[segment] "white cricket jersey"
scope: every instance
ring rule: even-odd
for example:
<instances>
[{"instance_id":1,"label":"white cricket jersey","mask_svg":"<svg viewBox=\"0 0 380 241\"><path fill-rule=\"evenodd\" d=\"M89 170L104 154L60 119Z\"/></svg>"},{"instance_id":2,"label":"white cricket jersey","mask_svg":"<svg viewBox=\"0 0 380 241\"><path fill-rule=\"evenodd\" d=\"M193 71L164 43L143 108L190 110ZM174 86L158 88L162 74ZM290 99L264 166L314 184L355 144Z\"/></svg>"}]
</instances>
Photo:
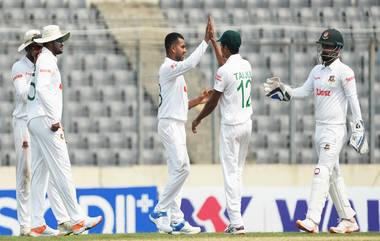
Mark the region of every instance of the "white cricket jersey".
<instances>
[{"instance_id":1,"label":"white cricket jersey","mask_svg":"<svg viewBox=\"0 0 380 241\"><path fill-rule=\"evenodd\" d=\"M347 108L349 102L353 116L353 121L362 120L361 112L357 95L355 78L353 70L348 66L340 61L340 59L337 59L328 66L321 65L316 65L312 70L303 86L293 89L291 95L296 98L303 98L313 93L315 101L315 113L316 123L321 124L326 124L341 125L346 124Z\"/></svg>"},{"instance_id":2,"label":"white cricket jersey","mask_svg":"<svg viewBox=\"0 0 380 241\"><path fill-rule=\"evenodd\" d=\"M234 125L243 123L250 119L252 114L251 97L251 86L253 81L252 76L252 69L250 64L248 61L241 58L240 54L234 54L229 57L225 64L218 69L215 78L214 88L216 91L223 92L220 99L221 124Z\"/></svg>"},{"instance_id":3,"label":"white cricket jersey","mask_svg":"<svg viewBox=\"0 0 380 241\"><path fill-rule=\"evenodd\" d=\"M29 90L27 106L28 122L32 119L41 116L48 116L52 124L54 123L61 122L63 100L62 99L62 89L61 76L57 64L57 58L53 55L51 51L44 47L41 52L37 60L36 65L35 77L32 81Z\"/></svg>"},{"instance_id":4,"label":"white cricket jersey","mask_svg":"<svg viewBox=\"0 0 380 241\"><path fill-rule=\"evenodd\" d=\"M27 119L26 106L27 100L27 96L30 84L34 71L34 63L29 60L25 55L12 65L12 74L13 84L15 88L15 108L13 112L13 117L26 120Z\"/></svg>"},{"instance_id":5,"label":"white cricket jersey","mask_svg":"<svg viewBox=\"0 0 380 241\"><path fill-rule=\"evenodd\" d=\"M201 43L194 51L189 57L182 61L176 61L167 57L165 59L164 63L160 66L159 73L159 80L160 96L158 112L158 119L173 119L181 121L186 122L187 118L188 108L188 101L187 86L183 74L192 69L199 63L207 48L208 44L203 40Z\"/></svg>"}]
</instances>

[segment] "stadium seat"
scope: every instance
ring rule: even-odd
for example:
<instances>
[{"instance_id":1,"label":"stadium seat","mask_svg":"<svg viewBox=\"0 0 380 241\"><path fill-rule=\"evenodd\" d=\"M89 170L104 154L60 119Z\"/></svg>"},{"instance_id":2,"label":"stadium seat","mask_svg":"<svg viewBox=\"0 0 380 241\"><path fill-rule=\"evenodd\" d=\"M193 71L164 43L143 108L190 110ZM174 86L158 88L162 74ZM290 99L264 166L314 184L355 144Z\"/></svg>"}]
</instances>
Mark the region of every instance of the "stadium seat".
<instances>
[{"instance_id":1,"label":"stadium seat","mask_svg":"<svg viewBox=\"0 0 380 241\"><path fill-rule=\"evenodd\" d=\"M268 2L269 1L263 0L247 0L247 8L250 9L262 8L265 9L269 7Z\"/></svg>"},{"instance_id":2,"label":"stadium seat","mask_svg":"<svg viewBox=\"0 0 380 241\"><path fill-rule=\"evenodd\" d=\"M200 0L196 0L188 1L184 0L186 1L182 1L182 5L183 9L187 9L186 10L195 8L196 9L199 11L200 11L200 9L204 7L204 1Z\"/></svg>"},{"instance_id":3,"label":"stadium seat","mask_svg":"<svg viewBox=\"0 0 380 241\"><path fill-rule=\"evenodd\" d=\"M26 9L41 8L43 7L43 4L41 0L24 0L23 3L24 8Z\"/></svg>"},{"instance_id":4,"label":"stadium seat","mask_svg":"<svg viewBox=\"0 0 380 241\"><path fill-rule=\"evenodd\" d=\"M116 150L115 151L115 156L119 163L119 165L133 165L137 164L137 154L136 149L134 150L122 149L118 149Z\"/></svg>"},{"instance_id":5,"label":"stadium seat","mask_svg":"<svg viewBox=\"0 0 380 241\"><path fill-rule=\"evenodd\" d=\"M290 4L289 0L269 0L269 8L289 8Z\"/></svg>"},{"instance_id":6,"label":"stadium seat","mask_svg":"<svg viewBox=\"0 0 380 241\"><path fill-rule=\"evenodd\" d=\"M4 0L6 1L1 1L2 5L3 10L4 9L17 8L21 8L23 5L23 0L14 0L10 1Z\"/></svg>"},{"instance_id":7,"label":"stadium seat","mask_svg":"<svg viewBox=\"0 0 380 241\"><path fill-rule=\"evenodd\" d=\"M86 6L86 0L67 0L67 6L71 9L81 8L85 8Z\"/></svg>"},{"instance_id":8,"label":"stadium seat","mask_svg":"<svg viewBox=\"0 0 380 241\"><path fill-rule=\"evenodd\" d=\"M14 150L15 146L14 140L14 136L13 133L1 133L0 144L0 150ZM3 124L2 122L1 124Z\"/></svg>"},{"instance_id":9,"label":"stadium seat","mask_svg":"<svg viewBox=\"0 0 380 241\"><path fill-rule=\"evenodd\" d=\"M181 6L182 0L160 0L159 3L161 8L165 9L170 8L179 8Z\"/></svg>"},{"instance_id":10,"label":"stadium seat","mask_svg":"<svg viewBox=\"0 0 380 241\"><path fill-rule=\"evenodd\" d=\"M207 0L209 1L204 1L204 8L207 9L218 8L222 9L220 8L225 8L226 4L225 6L225 0Z\"/></svg>"},{"instance_id":11,"label":"stadium seat","mask_svg":"<svg viewBox=\"0 0 380 241\"><path fill-rule=\"evenodd\" d=\"M248 6L247 0L225 0L226 9L235 9L233 10L242 9L246 9Z\"/></svg>"}]
</instances>

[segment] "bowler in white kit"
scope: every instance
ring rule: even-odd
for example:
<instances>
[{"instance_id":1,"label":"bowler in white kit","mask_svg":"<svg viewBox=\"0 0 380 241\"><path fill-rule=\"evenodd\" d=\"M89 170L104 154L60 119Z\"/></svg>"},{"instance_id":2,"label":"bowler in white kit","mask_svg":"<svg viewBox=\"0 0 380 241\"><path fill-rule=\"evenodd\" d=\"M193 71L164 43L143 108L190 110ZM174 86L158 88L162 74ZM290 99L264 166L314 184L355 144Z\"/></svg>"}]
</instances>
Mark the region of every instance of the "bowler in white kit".
<instances>
[{"instance_id":1,"label":"bowler in white kit","mask_svg":"<svg viewBox=\"0 0 380 241\"><path fill-rule=\"evenodd\" d=\"M343 36L337 29L327 29L322 34L317 42L320 48L319 53L322 63L312 69L306 81L301 87L293 88L282 83L278 77L269 78L264 85L264 90L268 97L283 101L288 101L293 98L303 98L314 94L316 127L315 132L315 145L318 158L318 163L314 170L314 174L312 182L311 193L308 204L308 211L304 220L297 220L296 224L300 230L312 233L318 233L321 215L326 199L329 194L337 210L340 220L336 227L330 227L329 231L333 233L348 233L359 231L359 227L355 218L356 213L352 208L348 199L346 189L339 165L339 154L346 141L347 132L346 128L347 108L349 104L352 114L351 126L352 132L349 143L358 153L363 154L368 152L368 144L366 140L364 126L357 94L354 72L350 67L341 62L339 57L344 44Z\"/></svg>"},{"instance_id":2,"label":"bowler in white kit","mask_svg":"<svg viewBox=\"0 0 380 241\"><path fill-rule=\"evenodd\" d=\"M183 74L191 70L199 63L207 48L209 39L208 29L210 24L210 19L207 25L204 39L188 58L184 59L186 48L184 37L178 33L171 33L167 35L165 39L166 57L159 70L160 101L158 111L158 134L166 152L169 179L162 193L160 193L158 202L154 210L149 216L152 222L154 222L158 230L162 232L174 234L195 234L202 230L198 227L194 227L184 220L184 215L180 208L181 204L181 191L190 170L190 163L187 151L186 142L185 124L187 120L187 116L188 110L197 105L204 102L207 98L208 94L205 92L195 99L188 100L187 86Z\"/></svg>"},{"instance_id":3,"label":"bowler in white kit","mask_svg":"<svg viewBox=\"0 0 380 241\"><path fill-rule=\"evenodd\" d=\"M200 124L202 119L209 115L215 108L220 100L221 125L220 136L220 159L222 167L224 180L224 185L228 215L230 222L224 233L231 234L245 234L244 223L241 214L242 180L242 174L251 136L252 124L251 118L252 112L251 101L252 69L250 63L241 57L239 53L241 42L240 34L236 31L228 30L222 34L221 38L218 40L221 44L221 48L214 43L213 36L211 39L219 64L222 65L216 72L214 84L214 89L208 101L203 109L192 123L192 131L196 134L196 127Z\"/></svg>"}]
</instances>

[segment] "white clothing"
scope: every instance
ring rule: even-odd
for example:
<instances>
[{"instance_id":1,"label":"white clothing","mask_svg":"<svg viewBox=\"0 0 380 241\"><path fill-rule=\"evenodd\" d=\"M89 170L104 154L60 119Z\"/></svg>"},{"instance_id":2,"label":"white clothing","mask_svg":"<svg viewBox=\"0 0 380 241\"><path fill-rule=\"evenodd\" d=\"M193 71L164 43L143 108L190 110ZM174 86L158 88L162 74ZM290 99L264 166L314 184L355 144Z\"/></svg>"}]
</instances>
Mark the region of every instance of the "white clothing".
<instances>
[{"instance_id":1,"label":"white clothing","mask_svg":"<svg viewBox=\"0 0 380 241\"><path fill-rule=\"evenodd\" d=\"M159 73L160 101L158 111L158 119L174 119L179 120L184 122L187 120L188 106L188 101L187 86L183 74L194 68L200 61L202 57L207 49L208 45L204 40L194 51L189 57L182 61L176 61L166 57L164 63L160 66Z\"/></svg>"},{"instance_id":2,"label":"white clothing","mask_svg":"<svg viewBox=\"0 0 380 241\"><path fill-rule=\"evenodd\" d=\"M315 66L310 73L305 83L301 87L292 89L291 92L292 97L297 98L302 98L314 93L315 105L315 113L316 123L323 124L331 124L333 125L346 124L347 108L347 103L349 103L353 117L353 122L355 122L362 119L356 88L356 83L354 73L351 68L343 63L338 59L337 59L328 66L320 65Z\"/></svg>"},{"instance_id":3,"label":"white clothing","mask_svg":"<svg viewBox=\"0 0 380 241\"><path fill-rule=\"evenodd\" d=\"M57 65L57 58L53 55L51 51L44 47L41 52L37 60L36 64L36 68L35 77L32 81L29 91L28 98L32 101L29 101L27 106L28 122L32 119L38 117L43 116L47 116L52 124L59 122L61 122L63 102L62 97L62 85L60 72Z\"/></svg>"},{"instance_id":4,"label":"white clothing","mask_svg":"<svg viewBox=\"0 0 380 241\"><path fill-rule=\"evenodd\" d=\"M26 56L22 56L20 60L13 64L12 69L12 76L13 84L15 88L16 99L15 104L15 108L12 115L16 118L22 119L26 119L27 115L26 112L26 108L27 96L30 84L31 79L34 72L34 64Z\"/></svg>"},{"instance_id":5,"label":"white clothing","mask_svg":"<svg viewBox=\"0 0 380 241\"><path fill-rule=\"evenodd\" d=\"M215 80L214 89L220 92L224 92L220 99L221 124L234 125L244 123L251 118L252 113L251 100L252 70L250 63L242 58L238 53L230 56L224 65L219 68L215 76Z\"/></svg>"},{"instance_id":6,"label":"white clothing","mask_svg":"<svg viewBox=\"0 0 380 241\"><path fill-rule=\"evenodd\" d=\"M13 127L16 158L16 188L17 210L17 216L21 227L31 228L30 203L31 162L31 146L29 134L27 127L27 117L26 110L27 96L30 83L34 75L34 64L24 55L20 60L15 63L12 68L12 77L16 95L16 101L15 109L13 113ZM68 215L56 190L56 188L52 180L49 180L49 186L47 190L52 209L59 224L70 220Z\"/></svg>"},{"instance_id":7,"label":"white clothing","mask_svg":"<svg viewBox=\"0 0 380 241\"><path fill-rule=\"evenodd\" d=\"M85 219L82 208L78 204L76 196L76 192L71 172L71 166L62 127L55 132L50 131L51 121L47 116L41 116L32 119L28 124L31 139L32 151L32 161L31 165L32 169L31 187L32 223L32 228L41 226L45 224L43 213L46 189L50 178L55 185L58 193L69 215L71 223L74 224Z\"/></svg>"},{"instance_id":8,"label":"white clothing","mask_svg":"<svg viewBox=\"0 0 380 241\"><path fill-rule=\"evenodd\" d=\"M158 134L165 149L165 153L167 160L169 180L160 196L158 203L155 208L155 211L170 211L171 221L174 222L181 222L184 218L184 213L180 210L181 202L181 191L184 183L190 171L190 163L186 146L186 135L184 122L171 119L160 119L158 125Z\"/></svg>"},{"instance_id":9,"label":"white clothing","mask_svg":"<svg viewBox=\"0 0 380 241\"><path fill-rule=\"evenodd\" d=\"M309 75L307 80L302 87L296 88L291 90L292 96L296 98L302 98L314 93L316 126L315 133L315 145L318 157L318 164L314 171L311 194L309 200L308 211L306 217L318 224L321 218L321 214L328 194L329 192L340 217L341 218L350 219L356 214L349 203L344 182L340 172L339 161L339 155L344 144L347 138L346 120L347 116L347 105L350 104L350 108L355 122L362 119L356 88L355 78L352 69L337 59L328 66L320 65L315 66Z\"/></svg>"},{"instance_id":10,"label":"white clothing","mask_svg":"<svg viewBox=\"0 0 380 241\"><path fill-rule=\"evenodd\" d=\"M236 125L229 125L221 124L220 139L220 157L224 179L224 186L227 206L227 210L231 225L234 227L239 227L244 225L241 214L242 180L242 174L251 136L252 124L252 120L248 120L244 123Z\"/></svg>"},{"instance_id":11,"label":"white clothing","mask_svg":"<svg viewBox=\"0 0 380 241\"><path fill-rule=\"evenodd\" d=\"M226 195L227 210L231 226L236 227L244 226L243 220L241 214L241 204L242 174L246 158L251 137L252 124L251 117L252 113L251 100L252 70L250 63L242 58L239 54L234 54L229 57L225 64L218 69L215 78L214 89L222 93L220 100L221 121L220 142L220 157L223 171L225 195Z\"/></svg>"}]
</instances>

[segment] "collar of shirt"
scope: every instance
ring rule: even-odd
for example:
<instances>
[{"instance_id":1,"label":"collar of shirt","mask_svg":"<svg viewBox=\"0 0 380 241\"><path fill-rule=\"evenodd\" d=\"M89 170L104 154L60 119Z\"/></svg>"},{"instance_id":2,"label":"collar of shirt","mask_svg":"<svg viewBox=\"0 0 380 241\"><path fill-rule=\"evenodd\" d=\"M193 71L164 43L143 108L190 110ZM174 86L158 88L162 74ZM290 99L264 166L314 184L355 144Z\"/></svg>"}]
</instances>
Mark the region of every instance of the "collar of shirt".
<instances>
[{"instance_id":1,"label":"collar of shirt","mask_svg":"<svg viewBox=\"0 0 380 241\"><path fill-rule=\"evenodd\" d=\"M165 57L165 61L164 62L172 61L177 62L177 61L172 59L168 57Z\"/></svg>"},{"instance_id":2,"label":"collar of shirt","mask_svg":"<svg viewBox=\"0 0 380 241\"><path fill-rule=\"evenodd\" d=\"M43 47L41 53L41 54L45 53L46 54L51 58L54 59L55 62L57 62L57 58L50 50L45 47Z\"/></svg>"},{"instance_id":3,"label":"collar of shirt","mask_svg":"<svg viewBox=\"0 0 380 241\"><path fill-rule=\"evenodd\" d=\"M240 54L234 54L232 55L227 59L226 63L232 61L238 60L242 58L241 57Z\"/></svg>"},{"instance_id":4,"label":"collar of shirt","mask_svg":"<svg viewBox=\"0 0 380 241\"><path fill-rule=\"evenodd\" d=\"M327 69L333 70L337 68L338 68L338 67L341 63L340 59L338 58L332 62L329 66L324 66L324 68L329 68Z\"/></svg>"},{"instance_id":5,"label":"collar of shirt","mask_svg":"<svg viewBox=\"0 0 380 241\"><path fill-rule=\"evenodd\" d=\"M25 63L26 63L29 68L33 69L34 67L34 63L30 61L30 59L28 57L24 56L22 58Z\"/></svg>"}]
</instances>

